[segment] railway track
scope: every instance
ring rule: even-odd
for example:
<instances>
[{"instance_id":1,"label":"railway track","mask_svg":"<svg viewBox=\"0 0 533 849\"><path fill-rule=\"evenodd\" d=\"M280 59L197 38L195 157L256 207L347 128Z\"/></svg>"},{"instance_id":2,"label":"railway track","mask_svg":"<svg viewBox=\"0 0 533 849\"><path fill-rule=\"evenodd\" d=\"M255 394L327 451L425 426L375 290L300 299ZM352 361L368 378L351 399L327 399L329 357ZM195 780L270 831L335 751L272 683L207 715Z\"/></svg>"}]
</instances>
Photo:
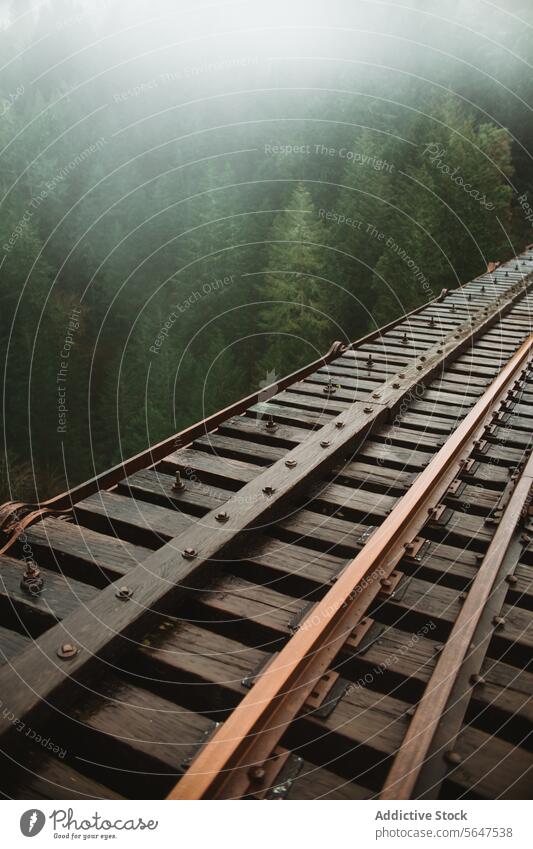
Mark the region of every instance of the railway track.
<instances>
[{"instance_id":1,"label":"railway track","mask_svg":"<svg viewBox=\"0 0 533 849\"><path fill-rule=\"evenodd\" d=\"M533 554L531 520L533 389L533 250L526 253L353 344L334 344L324 359L43 505L9 504L2 507L3 546L0 558L0 733L2 794L15 798L245 798L278 799L526 798L531 790L531 629Z\"/></svg>"}]
</instances>

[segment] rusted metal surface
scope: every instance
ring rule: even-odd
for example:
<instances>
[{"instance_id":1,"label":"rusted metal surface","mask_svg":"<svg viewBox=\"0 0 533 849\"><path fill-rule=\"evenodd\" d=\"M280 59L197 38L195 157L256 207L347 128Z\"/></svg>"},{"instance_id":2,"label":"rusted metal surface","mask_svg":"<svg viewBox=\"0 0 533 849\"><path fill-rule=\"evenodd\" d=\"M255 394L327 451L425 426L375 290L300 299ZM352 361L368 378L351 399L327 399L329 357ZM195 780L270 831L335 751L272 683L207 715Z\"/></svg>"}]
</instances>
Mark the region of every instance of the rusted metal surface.
<instances>
[{"instance_id":1,"label":"rusted metal surface","mask_svg":"<svg viewBox=\"0 0 533 849\"><path fill-rule=\"evenodd\" d=\"M401 800L411 798L419 775L426 761L434 735L445 711L459 673L468 654L473 652L476 647L472 642L479 622L484 612L509 546L525 507L529 503L533 484L533 457L531 455L507 504L491 543L485 555L448 639L441 653L423 696L417 707L401 748L397 754L382 791L380 798L388 800ZM502 616L494 616L492 620L492 630L506 624ZM475 686L483 683L478 670L471 678L471 683ZM449 762L453 749L447 753Z\"/></svg>"},{"instance_id":2,"label":"rusted metal surface","mask_svg":"<svg viewBox=\"0 0 533 849\"><path fill-rule=\"evenodd\" d=\"M236 709L200 753L168 798L175 799L238 798L250 793L249 769L265 766L288 725L299 713L310 693L321 678L367 609L370 602L381 589L381 581L388 578L408 545L427 521L428 511L435 507L460 469L460 461L465 459L482 432L488 418L530 356L533 345L532 336L517 351L456 430L358 554L276 657Z\"/></svg>"}]
</instances>

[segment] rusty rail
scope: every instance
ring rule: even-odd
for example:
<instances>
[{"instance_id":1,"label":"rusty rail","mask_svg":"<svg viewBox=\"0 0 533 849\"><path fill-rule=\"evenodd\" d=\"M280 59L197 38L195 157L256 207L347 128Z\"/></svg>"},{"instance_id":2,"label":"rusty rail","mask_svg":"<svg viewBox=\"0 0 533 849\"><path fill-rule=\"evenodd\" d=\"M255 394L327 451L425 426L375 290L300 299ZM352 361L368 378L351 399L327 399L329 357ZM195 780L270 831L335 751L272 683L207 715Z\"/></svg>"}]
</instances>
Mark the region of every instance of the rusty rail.
<instances>
[{"instance_id":1,"label":"rusty rail","mask_svg":"<svg viewBox=\"0 0 533 849\"><path fill-rule=\"evenodd\" d=\"M533 348L533 335L517 351L456 430L358 554L343 571L334 585L303 622L297 632L273 659L247 695L199 753L184 776L169 795L169 799L238 798L258 792L275 777L276 748L287 727L305 706L307 699L363 616L369 605L426 522L428 517L459 472L490 415L509 389L518 372L524 367Z\"/></svg>"},{"instance_id":2,"label":"rusty rail","mask_svg":"<svg viewBox=\"0 0 533 849\"><path fill-rule=\"evenodd\" d=\"M516 485L451 632L415 712L401 747L397 753L379 798L386 800L401 800L410 798L426 761L438 725L450 702L450 697L467 656L475 652L479 655L479 648L493 632L495 628L503 625L501 618L496 616L483 640L473 640L487 603L497 584L501 567L525 506L527 505L533 483L533 455L531 455ZM480 673L482 658L478 656L468 689L483 683Z\"/></svg>"}]
</instances>

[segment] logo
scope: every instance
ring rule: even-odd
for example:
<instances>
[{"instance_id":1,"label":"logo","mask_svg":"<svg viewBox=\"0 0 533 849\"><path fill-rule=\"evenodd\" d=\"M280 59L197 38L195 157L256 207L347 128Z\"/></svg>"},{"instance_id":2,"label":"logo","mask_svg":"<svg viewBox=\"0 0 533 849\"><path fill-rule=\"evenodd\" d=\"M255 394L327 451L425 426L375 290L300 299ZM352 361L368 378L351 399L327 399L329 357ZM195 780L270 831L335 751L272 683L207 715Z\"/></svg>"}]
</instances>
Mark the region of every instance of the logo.
<instances>
[{"instance_id":1,"label":"logo","mask_svg":"<svg viewBox=\"0 0 533 849\"><path fill-rule=\"evenodd\" d=\"M20 819L20 829L23 835L27 837L32 837L38 835L45 824L46 818L44 813L38 809L30 809L23 813Z\"/></svg>"}]
</instances>

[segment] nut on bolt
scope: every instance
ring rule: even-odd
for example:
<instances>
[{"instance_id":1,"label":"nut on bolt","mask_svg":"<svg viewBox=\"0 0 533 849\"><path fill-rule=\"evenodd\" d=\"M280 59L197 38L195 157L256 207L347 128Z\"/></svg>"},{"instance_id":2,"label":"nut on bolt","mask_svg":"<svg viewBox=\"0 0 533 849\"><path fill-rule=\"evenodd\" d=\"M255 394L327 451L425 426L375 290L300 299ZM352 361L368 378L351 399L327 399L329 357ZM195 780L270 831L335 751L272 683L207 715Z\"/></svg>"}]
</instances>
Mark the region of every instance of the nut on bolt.
<instances>
[{"instance_id":1,"label":"nut on bolt","mask_svg":"<svg viewBox=\"0 0 533 849\"><path fill-rule=\"evenodd\" d=\"M126 586L122 586L117 589L115 594L117 598L126 601L130 599L133 595L133 591Z\"/></svg>"},{"instance_id":2,"label":"nut on bolt","mask_svg":"<svg viewBox=\"0 0 533 849\"><path fill-rule=\"evenodd\" d=\"M263 487L262 492L267 496L272 496L275 492L275 488L269 485Z\"/></svg>"},{"instance_id":3,"label":"nut on bolt","mask_svg":"<svg viewBox=\"0 0 533 849\"><path fill-rule=\"evenodd\" d=\"M78 654L78 648L73 645L69 643L65 643L60 646L57 650L56 655L61 659L67 660L72 658Z\"/></svg>"},{"instance_id":4,"label":"nut on bolt","mask_svg":"<svg viewBox=\"0 0 533 849\"><path fill-rule=\"evenodd\" d=\"M216 513L215 517L216 521L221 523L227 521L229 517L228 513L225 511L220 511Z\"/></svg>"},{"instance_id":5,"label":"nut on bolt","mask_svg":"<svg viewBox=\"0 0 533 849\"><path fill-rule=\"evenodd\" d=\"M181 478L181 474L178 469L175 474L175 481L172 486L173 491L181 491L185 489L185 484Z\"/></svg>"},{"instance_id":6,"label":"nut on bolt","mask_svg":"<svg viewBox=\"0 0 533 849\"><path fill-rule=\"evenodd\" d=\"M297 465L297 461L293 459L288 459L286 460L285 461L285 466L290 469L294 469Z\"/></svg>"},{"instance_id":7,"label":"nut on bolt","mask_svg":"<svg viewBox=\"0 0 533 849\"><path fill-rule=\"evenodd\" d=\"M458 752L454 751L447 751L444 756L445 760L451 765L459 765L462 761L462 757Z\"/></svg>"},{"instance_id":8,"label":"nut on bolt","mask_svg":"<svg viewBox=\"0 0 533 849\"><path fill-rule=\"evenodd\" d=\"M182 557L186 559L194 559L197 555L197 550L191 547L187 547L189 548L185 548L182 552Z\"/></svg>"}]
</instances>

